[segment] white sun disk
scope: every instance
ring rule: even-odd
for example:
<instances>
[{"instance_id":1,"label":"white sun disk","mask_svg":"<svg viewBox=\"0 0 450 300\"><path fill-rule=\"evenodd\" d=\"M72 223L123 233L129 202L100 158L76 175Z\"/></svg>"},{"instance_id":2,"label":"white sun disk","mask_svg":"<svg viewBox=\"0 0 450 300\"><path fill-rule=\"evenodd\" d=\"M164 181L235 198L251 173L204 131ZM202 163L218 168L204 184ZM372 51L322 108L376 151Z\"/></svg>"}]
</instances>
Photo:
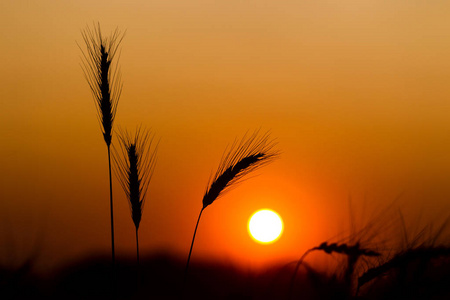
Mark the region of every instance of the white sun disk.
<instances>
[{"instance_id":1,"label":"white sun disk","mask_svg":"<svg viewBox=\"0 0 450 300\"><path fill-rule=\"evenodd\" d=\"M283 230L283 223L279 215L275 212L271 210L267 209L263 209L258 211L252 215L249 221L248 225L248 229L250 234L257 242L264 243L269 243L273 242L279 238Z\"/></svg>"}]
</instances>

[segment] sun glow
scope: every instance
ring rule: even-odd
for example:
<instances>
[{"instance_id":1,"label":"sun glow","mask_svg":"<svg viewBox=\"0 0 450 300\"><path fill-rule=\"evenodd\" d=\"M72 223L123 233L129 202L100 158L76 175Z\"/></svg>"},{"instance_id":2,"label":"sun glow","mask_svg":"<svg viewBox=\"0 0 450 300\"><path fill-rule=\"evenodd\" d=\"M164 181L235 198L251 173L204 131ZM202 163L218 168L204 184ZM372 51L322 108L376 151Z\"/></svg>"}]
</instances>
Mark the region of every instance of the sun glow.
<instances>
[{"instance_id":1,"label":"sun glow","mask_svg":"<svg viewBox=\"0 0 450 300\"><path fill-rule=\"evenodd\" d=\"M275 212L271 210L267 209L263 209L254 213L250 218L248 225L248 230L251 237L256 241L263 244L272 243L276 241L280 237L283 230L283 223L281 217Z\"/></svg>"}]
</instances>

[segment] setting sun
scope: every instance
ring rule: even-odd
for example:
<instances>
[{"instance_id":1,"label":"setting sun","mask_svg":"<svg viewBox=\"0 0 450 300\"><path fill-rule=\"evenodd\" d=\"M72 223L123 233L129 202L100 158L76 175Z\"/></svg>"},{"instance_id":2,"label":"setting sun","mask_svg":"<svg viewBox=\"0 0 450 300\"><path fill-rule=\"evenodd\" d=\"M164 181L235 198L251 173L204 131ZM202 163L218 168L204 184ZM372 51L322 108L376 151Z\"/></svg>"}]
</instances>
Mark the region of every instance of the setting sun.
<instances>
[{"instance_id":1,"label":"setting sun","mask_svg":"<svg viewBox=\"0 0 450 300\"><path fill-rule=\"evenodd\" d=\"M283 230L283 223L281 217L275 212L271 210L267 209L263 209L254 213L250 218L248 225L248 229L251 236L254 240L260 243L271 243L275 241L280 237Z\"/></svg>"}]
</instances>

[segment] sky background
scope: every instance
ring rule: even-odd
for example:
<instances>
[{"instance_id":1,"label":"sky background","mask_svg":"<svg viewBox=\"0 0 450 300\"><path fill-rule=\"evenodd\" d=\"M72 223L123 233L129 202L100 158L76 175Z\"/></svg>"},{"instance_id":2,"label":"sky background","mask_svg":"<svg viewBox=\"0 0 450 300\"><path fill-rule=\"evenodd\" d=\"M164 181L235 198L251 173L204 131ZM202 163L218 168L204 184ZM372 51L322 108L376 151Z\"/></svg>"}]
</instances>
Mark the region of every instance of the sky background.
<instances>
[{"instance_id":1,"label":"sky background","mask_svg":"<svg viewBox=\"0 0 450 300\"><path fill-rule=\"evenodd\" d=\"M450 54L450 3L446 1L180 1L47 1L1 1L0 3L0 50L2 66L0 76L0 263L16 265L37 252L39 269L47 270L92 253L110 253L107 152L96 116L95 105L81 69L82 30L98 21L105 35L117 28L125 32L120 61L124 85L114 125L131 130L140 125L151 128L160 142L157 165L150 185L140 229L141 252L166 252L186 258L208 178L216 170L225 147L248 132L270 130L282 153L280 159L258 171L258 176L247 181L206 209L199 226L192 261L208 258L219 259L250 267L297 259L307 249L327 240L348 234L350 200L357 227L374 217L379 223L402 210L408 228L419 228L418 218L424 223L448 217L450 210ZM248 235L246 227L249 216L259 208L271 208L282 216L285 226L283 236L272 245L257 244ZM125 195L114 177L116 248L119 255L135 255L134 229ZM393 203L392 208L382 217L375 215Z\"/></svg>"}]
</instances>

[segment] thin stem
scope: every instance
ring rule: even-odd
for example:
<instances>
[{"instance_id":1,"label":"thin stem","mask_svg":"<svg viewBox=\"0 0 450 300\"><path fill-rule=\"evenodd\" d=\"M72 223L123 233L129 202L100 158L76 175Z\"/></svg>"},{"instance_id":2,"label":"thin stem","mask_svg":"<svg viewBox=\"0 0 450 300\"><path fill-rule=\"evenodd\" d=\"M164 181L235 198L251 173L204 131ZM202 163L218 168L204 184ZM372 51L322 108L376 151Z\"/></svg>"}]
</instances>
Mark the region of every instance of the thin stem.
<instances>
[{"instance_id":1,"label":"thin stem","mask_svg":"<svg viewBox=\"0 0 450 300\"><path fill-rule=\"evenodd\" d=\"M289 294L288 299L291 299L292 297L293 288L295 281L296 275L300 266L302 263L304 259L311 251L316 250L313 248L308 250L307 250L298 261L294 270L293 276L292 276L289 288Z\"/></svg>"},{"instance_id":2,"label":"thin stem","mask_svg":"<svg viewBox=\"0 0 450 300\"><path fill-rule=\"evenodd\" d=\"M112 253L112 260L113 270L115 266L115 255L114 236L114 229L113 210L113 203L112 184L111 164L110 147L110 145L107 145L108 151L109 172L109 176L110 194L110 205L111 225L111 233Z\"/></svg>"},{"instance_id":3,"label":"thin stem","mask_svg":"<svg viewBox=\"0 0 450 300\"><path fill-rule=\"evenodd\" d=\"M185 269L184 275L183 286L185 285L187 277L187 273L189 265L191 255L193 247L193 246L195 239L196 233L198 226L200 218L204 209L204 207L203 207L200 212L198 218L195 228L192 240L188 257L187 263Z\"/></svg>"},{"instance_id":4,"label":"thin stem","mask_svg":"<svg viewBox=\"0 0 450 300\"><path fill-rule=\"evenodd\" d=\"M138 234L138 228L136 228L136 241L137 257L137 264L139 267L139 249Z\"/></svg>"},{"instance_id":5,"label":"thin stem","mask_svg":"<svg viewBox=\"0 0 450 300\"><path fill-rule=\"evenodd\" d=\"M136 282L137 286L137 290L139 291L141 286L141 272L139 262L139 250L138 233L138 228L136 228L136 248L137 258L136 275L137 278Z\"/></svg>"},{"instance_id":6,"label":"thin stem","mask_svg":"<svg viewBox=\"0 0 450 300\"><path fill-rule=\"evenodd\" d=\"M113 205L112 184L111 164L110 145L111 144L107 144L108 154L109 170L109 174L110 196L110 204L111 226L111 232L112 254L112 275L111 273L112 279L112 299L116 299L116 276L115 257L114 236L114 232L113 211Z\"/></svg>"}]
</instances>

